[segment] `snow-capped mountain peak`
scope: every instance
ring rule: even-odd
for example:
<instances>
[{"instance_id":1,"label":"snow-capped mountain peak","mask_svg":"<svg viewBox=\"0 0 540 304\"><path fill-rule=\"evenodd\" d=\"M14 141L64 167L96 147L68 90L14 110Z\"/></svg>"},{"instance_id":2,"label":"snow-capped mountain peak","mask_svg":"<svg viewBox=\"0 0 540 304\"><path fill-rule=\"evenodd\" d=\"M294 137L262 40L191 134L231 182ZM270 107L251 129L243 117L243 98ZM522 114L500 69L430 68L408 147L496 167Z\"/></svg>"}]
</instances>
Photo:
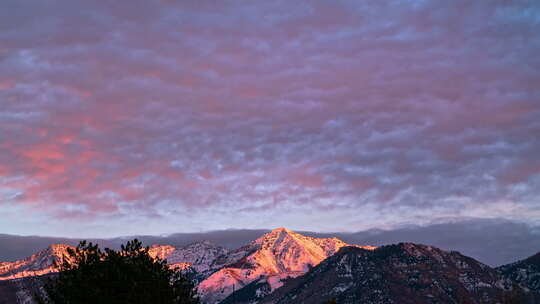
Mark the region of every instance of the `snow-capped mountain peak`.
<instances>
[{"instance_id":1,"label":"snow-capped mountain peak","mask_svg":"<svg viewBox=\"0 0 540 304\"><path fill-rule=\"evenodd\" d=\"M306 272L311 267L316 265L339 250L341 247L350 246L360 247L366 249L373 249L376 247L368 246L360 246L348 244L337 238L318 238L306 236L292 231L285 228L277 228L255 240L251 245L256 248L258 252L252 254L252 261L261 266L266 268L270 273L295 272Z\"/></svg>"},{"instance_id":2,"label":"snow-capped mountain peak","mask_svg":"<svg viewBox=\"0 0 540 304\"><path fill-rule=\"evenodd\" d=\"M294 272L304 272L308 271L310 267L317 264L324 259L330 254L333 254L331 247L335 248L345 246L344 242L327 239L322 242L318 239L313 238L302 235L283 228L278 228L262 236L253 242L253 245L259 247L257 252L251 256L250 261L257 265L264 268L266 272L271 273Z\"/></svg>"},{"instance_id":3,"label":"snow-capped mountain peak","mask_svg":"<svg viewBox=\"0 0 540 304\"><path fill-rule=\"evenodd\" d=\"M255 281L265 285L266 292L260 296L272 291L281 286L283 279L302 275L344 246L355 246L346 243L336 238L316 238L303 235L284 228L277 228L263 235L249 244L232 252L230 256L236 257L236 261L222 268L200 283L198 288L205 302L210 303L216 303L222 300L232 293L234 288L239 289ZM369 250L374 247L365 247Z\"/></svg>"}]
</instances>

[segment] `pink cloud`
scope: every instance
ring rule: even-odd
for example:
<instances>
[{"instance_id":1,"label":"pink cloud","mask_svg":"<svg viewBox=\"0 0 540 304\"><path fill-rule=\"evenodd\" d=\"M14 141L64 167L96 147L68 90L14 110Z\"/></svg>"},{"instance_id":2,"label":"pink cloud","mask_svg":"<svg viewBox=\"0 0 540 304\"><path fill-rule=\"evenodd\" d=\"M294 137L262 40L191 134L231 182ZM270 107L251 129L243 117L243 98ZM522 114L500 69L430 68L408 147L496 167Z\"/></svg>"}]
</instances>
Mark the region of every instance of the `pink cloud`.
<instances>
[{"instance_id":1,"label":"pink cloud","mask_svg":"<svg viewBox=\"0 0 540 304\"><path fill-rule=\"evenodd\" d=\"M22 192L15 201L62 218L136 214L159 216L161 210L177 214L189 210L208 223L215 210L240 210L257 213L293 206L305 211L357 208L369 203L393 210L388 201L409 209L447 204L447 198L459 195L483 205L502 197L532 205L528 198L539 194L534 184L540 143L535 135L540 133L538 91L538 24L525 14L517 19L516 12L537 9L536 5L514 2L491 4L461 0L450 2L436 0L413 4L357 3L270 2L266 4L186 2L143 2L126 8L112 3L79 3L63 1L50 5L9 2L22 14L0 13L3 22L0 75L0 173L7 181L0 186ZM529 185L521 195L511 189L516 182Z\"/></svg>"}]
</instances>

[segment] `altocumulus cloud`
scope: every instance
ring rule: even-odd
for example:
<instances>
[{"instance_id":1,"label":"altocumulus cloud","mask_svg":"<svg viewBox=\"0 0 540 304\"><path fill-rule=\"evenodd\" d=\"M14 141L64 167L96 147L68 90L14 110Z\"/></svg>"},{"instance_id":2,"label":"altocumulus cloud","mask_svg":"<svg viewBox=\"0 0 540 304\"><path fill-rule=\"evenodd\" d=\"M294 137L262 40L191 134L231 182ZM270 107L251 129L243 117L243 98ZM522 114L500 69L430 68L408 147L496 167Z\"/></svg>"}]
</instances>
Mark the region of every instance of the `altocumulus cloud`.
<instances>
[{"instance_id":1,"label":"altocumulus cloud","mask_svg":"<svg viewBox=\"0 0 540 304\"><path fill-rule=\"evenodd\" d=\"M129 1L33 1L7 0L0 4L0 216L0 227L4 232L65 234L64 225L73 224L70 235L111 235L236 227L253 228L287 226L296 229L328 231L394 227L411 223L426 224L464 218L501 218L528 223L540 221L540 35L540 4L536 1L282 1L260 2L226 1Z\"/></svg>"}]
</instances>

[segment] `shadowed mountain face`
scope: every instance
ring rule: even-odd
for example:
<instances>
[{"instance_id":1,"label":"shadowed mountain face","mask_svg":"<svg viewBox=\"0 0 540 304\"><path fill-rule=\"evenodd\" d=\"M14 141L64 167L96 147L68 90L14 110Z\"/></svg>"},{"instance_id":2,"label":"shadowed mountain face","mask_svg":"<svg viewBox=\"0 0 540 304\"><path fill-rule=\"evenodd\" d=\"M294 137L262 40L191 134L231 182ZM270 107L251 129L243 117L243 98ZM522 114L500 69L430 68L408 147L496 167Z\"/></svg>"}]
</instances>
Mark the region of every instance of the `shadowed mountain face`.
<instances>
[{"instance_id":1,"label":"shadowed mountain face","mask_svg":"<svg viewBox=\"0 0 540 304\"><path fill-rule=\"evenodd\" d=\"M502 266L497 268L503 275L509 279L522 285L536 292L540 292L540 252L535 255L523 260L510 264Z\"/></svg>"},{"instance_id":2,"label":"shadowed mountain face","mask_svg":"<svg viewBox=\"0 0 540 304\"><path fill-rule=\"evenodd\" d=\"M42 287L48 276L49 275L44 276L34 277L29 277L17 279L9 280L4 280L0 281L0 304L33 304L34 294L43 295L43 291Z\"/></svg>"},{"instance_id":3,"label":"shadowed mountain face","mask_svg":"<svg viewBox=\"0 0 540 304\"><path fill-rule=\"evenodd\" d=\"M295 303L318 304L330 299L335 299L339 304L368 303L401 303L405 304L436 303L502 303L514 292L521 295L527 292L501 275L498 271L471 258L464 256L457 252L447 252L433 247L408 243L401 243L397 245L384 246L372 251L351 247L346 247L314 268L303 276L290 280L282 287L258 303L263 304L284 304ZM523 303L534 303L533 295L527 294Z\"/></svg>"}]
</instances>

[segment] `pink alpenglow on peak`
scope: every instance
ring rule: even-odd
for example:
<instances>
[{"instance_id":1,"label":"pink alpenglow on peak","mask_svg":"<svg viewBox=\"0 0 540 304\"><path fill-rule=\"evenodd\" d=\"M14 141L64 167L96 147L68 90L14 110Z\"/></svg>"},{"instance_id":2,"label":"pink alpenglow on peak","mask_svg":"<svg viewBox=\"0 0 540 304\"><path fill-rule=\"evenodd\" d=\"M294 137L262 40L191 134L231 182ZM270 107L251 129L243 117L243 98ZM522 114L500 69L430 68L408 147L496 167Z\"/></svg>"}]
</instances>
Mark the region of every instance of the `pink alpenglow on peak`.
<instances>
[{"instance_id":1,"label":"pink alpenglow on peak","mask_svg":"<svg viewBox=\"0 0 540 304\"><path fill-rule=\"evenodd\" d=\"M240 248L230 254L238 258L237 261L217 271L199 284L198 288L204 303L219 303L233 292L233 287L239 289L253 282L257 281L268 284L271 292L283 285L282 279L297 277L306 273L312 267L317 265L325 259L337 252L341 247L352 246L371 250L375 248L371 246L360 246L348 244L336 238L316 238L303 235L284 228L277 228L268 233L263 235L248 245Z\"/></svg>"},{"instance_id":2,"label":"pink alpenglow on peak","mask_svg":"<svg viewBox=\"0 0 540 304\"><path fill-rule=\"evenodd\" d=\"M74 249L74 247L63 244L53 244L47 248L25 259L13 262L0 262L0 280L6 280L26 277L31 276L39 276L60 271L60 267L65 259L69 262L71 262L68 252L68 248Z\"/></svg>"}]
</instances>

